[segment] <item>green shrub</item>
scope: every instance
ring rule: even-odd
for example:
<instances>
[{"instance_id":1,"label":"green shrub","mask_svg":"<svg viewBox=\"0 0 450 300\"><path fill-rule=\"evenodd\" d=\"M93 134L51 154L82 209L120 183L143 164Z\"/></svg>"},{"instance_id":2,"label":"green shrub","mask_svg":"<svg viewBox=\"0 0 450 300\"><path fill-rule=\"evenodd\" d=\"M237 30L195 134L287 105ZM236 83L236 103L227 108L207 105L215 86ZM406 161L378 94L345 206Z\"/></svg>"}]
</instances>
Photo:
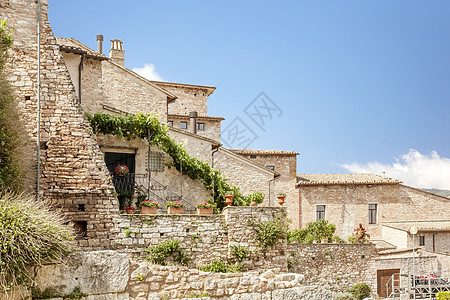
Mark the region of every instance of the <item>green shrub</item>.
<instances>
[{"instance_id":1,"label":"green shrub","mask_svg":"<svg viewBox=\"0 0 450 300\"><path fill-rule=\"evenodd\" d=\"M167 241L166 241L155 246L151 248L146 249L147 252L150 252L150 256L147 257L151 262L162 265L167 265L166 258L172 257L175 262L178 262L183 265L187 265L190 260L184 252L180 248L180 241L172 239Z\"/></svg>"},{"instance_id":2,"label":"green shrub","mask_svg":"<svg viewBox=\"0 0 450 300\"><path fill-rule=\"evenodd\" d=\"M312 242L320 243L325 237L330 244L337 237L333 237L336 228L334 224L330 224L327 220L322 219L317 222L309 222L306 227L299 230L295 230L288 232L287 237L289 243L297 242L304 243L314 243Z\"/></svg>"},{"instance_id":3,"label":"green shrub","mask_svg":"<svg viewBox=\"0 0 450 300\"><path fill-rule=\"evenodd\" d=\"M250 257L250 251L247 247L236 245L231 245L231 253L236 259L236 261L241 262L245 259Z\"/></svg>"},{"instance_id":4,"label":"green shrub","mask_svg":"<svg viewBox=\"0 0 450 300\"><path fill-rule=\"evenodd\" d=\"M436 295L437 300L450 300L450 292L448 291L441 291L443 292L438 292Z\"/></svg>"},{"instance_id":5,"label":"green shrub","mask_svg":"<svg viewBox=\"0 0 450 300\"><path fill-rule=\"evenodd\" d=\"M255 224L255 221L249 223L253 226L256 232L256 239L259 243L264 252L269 248L274 246L280 239L285 238L288 230L288 225L282 222L280 218L275 219Z\"/></svg>"},{"instance_id":6,"label":"green shrub","mask_svg":"<svg viewBox=\"0 0 450 300\"><path fill-rule=\"evenodd\" d=\"M32 197L24 194L4 194L0 199L0 244L0 290L7 290L14 286L31 284L33 281L33 276L28 267L34 265L38 265L48 261L52 261L60 258L69 251L69 245L68 241L72 239L72 232L67 226L63 225L63 219L58 213L49 209L49 205L43 201L38 205Z\"/></svg>"},{"instance_id":7,"label":"green shrub","mask_svg":"<svg viewBox=\"0 0 450 300\"><path fill-rule=\"evenodd\" d=\"M215 260L210 263L212 264L201 266L198 269L202 271L208 272L225 273L236 273L241 272L243 267L241 264L237 263L234 264L217 259L215 259Z\"/></svg>"},{"instance_id":8,"label":"green shrub","mask_svg":"<svg viewBox=\"0 0 450 300\"><path fill-rule=\"evenodd\" d=\"M365 283L360 283L353 285L349 290L349 291L357 300L361 300L363 299L371 296L371 290L369 286Z\"/></svg>"},{"instance_id":9,"label":"green shrub","mask_svg":"<svg viewBox=\"0 0 450 300\"><path fill-rule=\"evenodd\" d=\"M337 293L333 295L333 300L353 300L357 299L352 294L348 292L343 292L345 293Z\"/></svg>"}]
</instances>

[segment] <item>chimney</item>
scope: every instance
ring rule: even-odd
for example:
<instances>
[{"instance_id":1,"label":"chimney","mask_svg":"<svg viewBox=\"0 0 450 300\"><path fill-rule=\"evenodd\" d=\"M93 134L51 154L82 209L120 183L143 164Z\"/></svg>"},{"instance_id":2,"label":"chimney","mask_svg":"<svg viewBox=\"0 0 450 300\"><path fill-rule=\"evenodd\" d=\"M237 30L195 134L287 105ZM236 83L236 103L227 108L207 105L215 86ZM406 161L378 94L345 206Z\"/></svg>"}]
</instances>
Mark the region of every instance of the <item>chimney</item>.
<instances>
[{"instance_id":1,"label":"chimney","mask_svg":"<svg viewBox=\"0 0 450 300\"><path fill-rule=\"evenodd\" d=\"M124 60L125 52L123 49L122 44L123 42L117 39L113 39L112 41L111 39L111 49L109 52L109 56L112 61L124 67Z\"/></svg>"},{"instance_id":2,"label":"chimney","mask_svg":"<svg viewBox=\"0 0 450 300\"><path fill-rule=\"evenodd\" d=\"M189 113L190 123L190 131L195 134L197 133L197 115L198 115L196 111L193 111Z\"/></svg>"},{"instance_id":3,"label":"chimney","mask_svg":"<svg viewBox=\"0 0 450 300\"><path fill-rule=\"evenodd\" d=\"M101 54L102 54L102 47L103 39L103 35L99 34L97 36L97 52Z\"/></svg>"}]
</instances>

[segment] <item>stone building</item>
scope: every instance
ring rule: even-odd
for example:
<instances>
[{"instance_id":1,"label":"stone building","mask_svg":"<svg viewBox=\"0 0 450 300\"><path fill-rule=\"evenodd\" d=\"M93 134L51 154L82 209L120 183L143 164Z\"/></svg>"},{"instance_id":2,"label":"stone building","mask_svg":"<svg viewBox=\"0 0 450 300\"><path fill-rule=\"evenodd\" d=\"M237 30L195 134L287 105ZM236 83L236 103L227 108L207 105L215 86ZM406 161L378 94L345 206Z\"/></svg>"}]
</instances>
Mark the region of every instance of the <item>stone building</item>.
<instances>
[{"instance_id":1,"label":"stone building","mask_svg":"<svg viewBox=\"0 0 450 300\"><path fill-rule=\"evenodd\" d=\"M412 248L412 239L408 231L414 225L419 231L414 246L425 246L428 251L446 253L450 251L449 237L450 231L449 223L450 207L450 199L404 185L399 181L372 174L298 174L299 200L299 223L303 228L309 222L325 219L336 225L336 233L345 239L353 233L354 228L361 224L368 230L372 240L384 240L399 248Z\"/></svg>"}]
</instances>

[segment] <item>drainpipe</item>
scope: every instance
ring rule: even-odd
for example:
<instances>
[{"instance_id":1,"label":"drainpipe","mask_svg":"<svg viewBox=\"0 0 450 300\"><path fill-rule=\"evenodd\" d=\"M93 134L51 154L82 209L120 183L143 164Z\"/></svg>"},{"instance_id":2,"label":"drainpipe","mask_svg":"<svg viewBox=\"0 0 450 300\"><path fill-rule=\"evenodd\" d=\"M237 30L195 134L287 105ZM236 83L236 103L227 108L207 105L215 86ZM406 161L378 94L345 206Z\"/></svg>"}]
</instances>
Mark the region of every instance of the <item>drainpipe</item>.
<instances>
[{"instance_id":1,"label":"drainpipe","mask_svg":"<svg viewBox=\"0 0 450 300\"><path fill-rule=\"evenodd\" d=\"M213 145L213 151L211 153L212 159L211 168L214 169L214 155L217 151L218 153L219 148L221 145L219 144L215 149ZM212 196L214 200L215 194L215 189L214 191L215 186L214 177L212 177Z\"/></svg>"},{"instance_id":2,"label":"drainpipe","mask_svg":"<svg viewBox=\"0 0 450 300\"><path fill-rule=\"evenodd\" d=\"M81 57L79 67L79 76L78 85L79 89L78 94L78 104L81 104L81 91L82 73L83 65L85 54L81 54Z\"/></svg>"},{"instance_id":3,"label":"drainpipe","mask_svg":"<svg viewBox=\"0 0 450 300\"><path fill-rule=\"evenodd\" d=\"M435 236L437 233L438 232L434 232L432 237L433 245L433 252L436 252L435 245Z\"/></svg>"},{"instance_id":4,"label":"drainpipe","mask_svg":"<svg viewBox=\"0 0 450 300\"><path fill-rule=\"evenodd\" d=\"M40 96L41 94L41 81L40 77L41 73L40 62L41 54L40 56L41 49L40 45L41 33L41 9L40 0L38 0L37 5L38 12L37 21L38 22L37 27L38 52L37 54L38 58L37 64L38 64L37 68L38 73L37 86L37 177L36 196L36 200L39 205L40 199L40 154L41 156L40 147L40 132L41 110Z\"/></svg>"},{"instance_id":5,"label":"drainpipe","mask_svg":"<svg viewBox=\"0 0 450 300\"><path fill-rule=\"evenodd\" d=\"M273 186L275 184L274 181L275 180L279 178L281 176L279 175L273 178L274 179L269 180L269 206L271 206L271 201L272 203L271 198L272 200L271 193L271 185L273 182ZM275 190L275 185L274 187L274 192Z\"/></svg>"}]
</instances>

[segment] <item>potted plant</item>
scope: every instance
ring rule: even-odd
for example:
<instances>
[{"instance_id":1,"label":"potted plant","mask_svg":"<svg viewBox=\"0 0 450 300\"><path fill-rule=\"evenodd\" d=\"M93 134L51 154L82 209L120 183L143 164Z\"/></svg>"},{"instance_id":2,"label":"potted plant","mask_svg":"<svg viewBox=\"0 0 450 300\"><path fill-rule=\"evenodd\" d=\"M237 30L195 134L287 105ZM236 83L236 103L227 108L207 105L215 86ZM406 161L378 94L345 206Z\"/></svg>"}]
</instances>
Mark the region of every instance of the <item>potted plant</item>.
<instances>
[{"instance_id":1,"label":"potted plant","mask_svg":"<svg viewBox=\"0 0 450 300\"><path fill-rule=\"evenodd\" d=\"M115 172L114 172L116 176L125 176L129 173L129 169L127 165L123 164L119 164L115 169Z\"/></svg>"},{"instance_id":2,"label":"potted plant","mask_svg":"<svg viewBox=\"0 0 450 300\"><path fill-rule=\"evenodd\" d=\"M198 204L197 205L197 214L200 215L212 215L215 205L207 202L203 202Z\"/></svg>"},{"instance_id":3,"label":"potted plant","mask_svg":"<svg viewBox=\"0 0 450 300\"><path fill-rule=\"evenodd\" d=\"M279 193L278 193L277 197L278 199L278 203L281 205L279 206L283 206L283 205L285 202L286 194L281 192Z\"/></svg>"},{"instance_id":4,"label":"potted plant","mask_svg":"<svg viewBox=\"0 0 450 300\"><path fill-rule=\"evenodd\" d=\"M231 206L231 205L233 202L234 193L231 191L227 191L225 197L225 201L227 205L227 206Z\"/></svg>"},{"instance_id":5,"label":"potted plant","mask_svg":"<svg viewBox=\"0 0 450 300\"><path fill-rule=\"evenodd\" d=\"M264 199L265 195L264 193L260 192L255 192L253 193L248 195L247 197L250 203L250 206L257 206L257 205L262 203Z\"/></svg>"},{"instance_id":6,"label":"potted plant","mask_svg":"<svg viewBox=\"0 0 450 300\"><path fill-rule=\"evenodd\" d=\"M133 214L136 210L136 208L131 206L127 206L129 207L125 207L124 210L127 214Z\"/></svg>"},{"instance_id":7,"label":"potted plant","mask_svg":"<svg viewBox=\"0 0 450 300\"><path fill-rule=\"evenodd\" d=\"M171 201L166 203L166 207L168 210L168 214L184 214L184 204L183 204L180 199L179 201Z\"/></svg>"},{"instance_id":8,"label":"potted plant","mask_svg":"<svg viewBox=\"0 0 450 300\"><path fill-rule=\"evenodd\" d=\"M159 206L159 203L154 201L150 201L144 200L146 201L142 201L139 205L141 209L141 213L144 214L157 214L157 210Z\"/></svg>"}]
</instances>

